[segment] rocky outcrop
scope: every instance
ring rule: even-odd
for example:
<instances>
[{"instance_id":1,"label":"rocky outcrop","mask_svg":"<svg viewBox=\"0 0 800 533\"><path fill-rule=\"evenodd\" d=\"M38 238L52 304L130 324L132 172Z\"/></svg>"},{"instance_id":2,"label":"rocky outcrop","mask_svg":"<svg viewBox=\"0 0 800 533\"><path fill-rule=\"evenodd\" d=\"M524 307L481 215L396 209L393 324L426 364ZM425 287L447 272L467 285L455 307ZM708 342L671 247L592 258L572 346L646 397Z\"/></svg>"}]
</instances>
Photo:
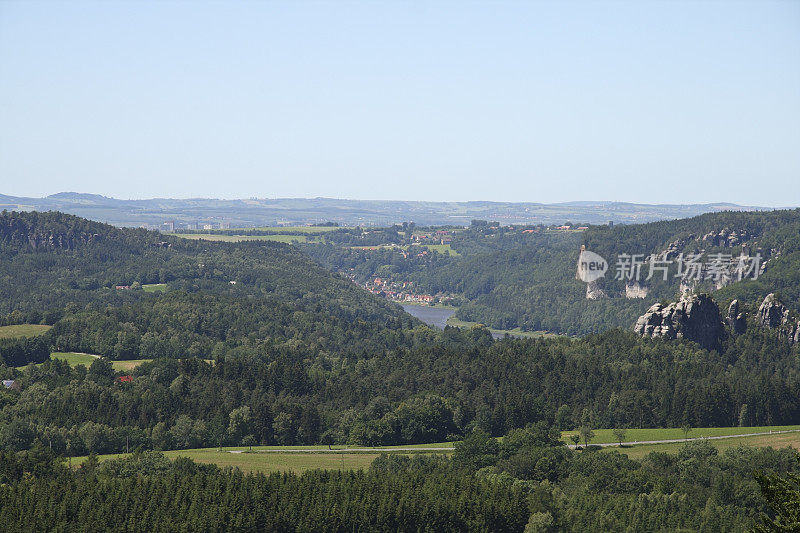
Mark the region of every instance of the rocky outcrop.
<instances>
[{"instance_id":1,"label":"rocky outcrop","mask_svg":"<svg viewBox=\"0 0 800 533\"><path fill-rule=\"evenodd\" d=\"M741 245L750 240L751 237L748 232L743 230L739 232L734 230L724 229L717 232L711 232L703 236L702 240L715 247L732 247Z\"/></svg>"},{"instance_id":2,"label":"rocky outcrop","mask_svg":"<svg viewBox=\"0 0 800 533\"><path fill-rule=\"evenodd\" d=\"M746 316L741 312L738 300L734 299L729 306L726 321L731 330L735 334L742 334L746 329Z\"/></svg>"},{"instance_id":3,"label":"rocky outcrop","mask_svg":"<svg viewBox=\"0 0 800 533\"><path fill-rule=\"evenodd\" d=\"M30 234L26 236L27 244L35 249L45 247L61 249L72 249L81 244L88 244L102 240L102 235L87 233L65 234L52 233L46 234L39 233L35 234Z\"/></svg>"},{"instance_id":4,"label":"rocky outcrop","mask_svg":"<svg viewBox=\"0 0 800 533\"><path fill-rule=\"evenodd\" d=\"M758 323L764 327L771 329L777 330L780 336L787 339L792 344L800 342L800 320L793 318L788 308L771 292L765 298L759 307L757 315Z\"/></svg>"},{"instance_id":5,"label":"rocky outcrop","mask_svg":"<svg viewBox=\"0 0 800 533\"><path fill-rule=\"evenodd\" d=\"M783 324L788 318L789 311L776 297L773 293L769 293L765 298L759 308L757 317L759 324L765 327L773 329L777 328Z\"/></svg>"},{"instance_id":6,"label":"rocky outcrop","mask_svg":"<svg viewBox=\"0 0 800 533\"><path fill-rule=\"evenodd\" d=\"M599 281L595 280L588 283L586 287L586 299L593 300L603 299L607 297L605 292L600 286Z\"/></svg>"},{"instance_id":7,"label":"rocky outcrop","mask_svg":"<svg viewBox=\"0 0 800 533\"><path fill-rule=\"evenodd\" d=\"M679 287L679 291L681 295L686 296L693 292L697 286L697 282L694 280L686 280L682 278Z\"/></svg>"},{"instance_id":8,"label":"rocky outcrop","mask_svg":"<svg viewBox=\"0 0 800 533\"><path fill-rule=\"evenodd\" d=\"M697 343L708 350L717 345L723 330L718 306L707 294L685 296L678 301L667 305L659 303L650 307L647 312L638 319L634 328L635 332L644 337L661 337L669 339L683 338Z\"/></svg>"},{"instance_id":9,"label":"rocky outcrop","mask_svg":"<svg viewBox=\"0 0 800 533\"><path fill-rule=\"evenodd\" d=\"M678 239L668 244L666 249L661 252L659 256L665 259L673 259L679 255L679 254L690 242L696 238L694 234L691 234L686 237L681 239Z\"/></svg>"},{"instance_id":10,"label":"rocky outcrop","mask_svg":"<svg viewBox=\"0 0 800 533\"><path fill-rule=\"evenodd\" d=\"M637 281L628 281L625 286L625 295L626 299L642 299L648 296L649 290L647 287Z\"/></svg>"}]
</instances>

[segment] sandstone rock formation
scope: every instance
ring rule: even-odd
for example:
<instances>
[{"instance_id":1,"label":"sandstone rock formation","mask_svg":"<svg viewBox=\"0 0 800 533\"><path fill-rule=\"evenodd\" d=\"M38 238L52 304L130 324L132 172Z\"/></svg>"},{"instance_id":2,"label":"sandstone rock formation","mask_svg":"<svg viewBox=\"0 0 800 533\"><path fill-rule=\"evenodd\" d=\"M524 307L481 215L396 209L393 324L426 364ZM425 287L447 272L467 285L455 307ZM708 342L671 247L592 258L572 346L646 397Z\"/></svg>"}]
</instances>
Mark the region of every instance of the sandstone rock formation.
<instances>
[{"instance_id":1,"label":"sandstone rock formation","mask_svg":"<svg viewBox=\"0 0 800 533\"><path fill-rule=\"evenodd\" d=\"M786 338L792 344L800 342L800 320L793 318L788 308L771 292L765 298L759 307L757 317L759 324L766 328L778 330L780 336Z\"/></svg>"},{"instance_id":2,"label":"sandstone rock formation","mask_svg":"<svg viewBox=\"0 0 800 533\"><path fill-rule=\"evenodd\" d=\"M642 299L648 296L649 290L646 286L642 284L637 281L628 281L625 286L625 297L628 299Z\"/></svg>"},{"instance_id":3,"label":"sandstone rock formation","mask_svg":"<svg viewBox=\"0 0 800 533\"><path fill-rule=\"evenodd\" d=\"M745 230L738 232L734 230L724 229L720 231L712 231L702 237L702 240L708 242L711 246L720 247L732 247L744 244L751 239L751 235Z\"/></svg>"},{"instance_id":4,"label":"sandstone rock formation","mask_svg":"<svg viewBox=\"0 0 800 533\"><path fill-rule=\"evenodd\" d=\"M635 332L644 337L662 337L670 339L681 338L696 342L705 349L710 349L717 345L723 328L717 304L707 294L685 296L678 301L666 305L659 303L650 307L647 312L638 319L634 328Z\"/></svg>"},{"instance_id":5,"label":"sandstone rock formation","mask_svg":"<svg viewBox=\"0 0 800 533\"><path fill-rule=\"evenodd\" d=\"M738 335L743 333L746 329L746 316L741 312L738 300L734 299L729 306L726 321L732 332Z\"/></svg>"}]
</instances>

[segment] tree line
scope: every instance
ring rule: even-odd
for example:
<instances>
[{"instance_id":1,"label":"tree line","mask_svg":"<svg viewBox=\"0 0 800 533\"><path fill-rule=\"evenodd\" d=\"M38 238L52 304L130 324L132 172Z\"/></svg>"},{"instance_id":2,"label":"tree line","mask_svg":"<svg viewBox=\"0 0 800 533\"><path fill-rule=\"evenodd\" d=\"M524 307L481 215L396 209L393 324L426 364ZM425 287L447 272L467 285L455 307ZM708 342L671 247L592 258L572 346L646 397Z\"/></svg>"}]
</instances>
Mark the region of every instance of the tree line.
<instances>
[{"instance_id":1,"label":"tree line","mask_svg":"<svg viewBox=\"0 0 800 533\"><path fill-rule=\"evenodd\" d=\"M0 451L0 518L6 531L37 531L55 529L122 531L219 531L317 531L400 530L545 532L566 531L670 530L741 531L757 526L770 531L769 526L797 527L796 496L784 479L798 479L798 457L792 449L731 448L722 453L707 442L687 443L675 455L653 452L636 461L616 451L570 450L554 439L557 432L540 423L513 432L500 442L477 430L456 446L454 456L383 454L366 471L312 471L301 473L244 474L238 470L196 463L184 457L170 461L160 453L137 450L128 457L99 462L93 455L77 468L70 468L47 447L38 446L26 452Z\"/></svg>"},{"instance_id":2,"label":"tree line","mask_svg":"<svg viewBox=\"0 0 800 533\"><path fill-rule=\"evenodd\" d=\"M487 329L458 330L451 327L415 346L382 351L345 354L310 350L304 345L215 347L215 360L160 358L136 367L128 384L119 382L107 359L96 360L88 369L53 361L19 370L0 366L0 377L16 379L19 390L0 390L0 444L17 449L29 448L37 439L71 455L121 451L126 444L161 449L244 444L301 444L324 443L382 445L433 442L460 438L477 428L497 437L533 422L544 421L565 430L580 427L704 427L795 424L800 420L800 386L797 350L773 332L753 326L743 335L726 337L719 350L707 351L690 342L637 338L633 333L616 330L578 340L555 338L493 340Z\"/></svg>"}]
</instances>

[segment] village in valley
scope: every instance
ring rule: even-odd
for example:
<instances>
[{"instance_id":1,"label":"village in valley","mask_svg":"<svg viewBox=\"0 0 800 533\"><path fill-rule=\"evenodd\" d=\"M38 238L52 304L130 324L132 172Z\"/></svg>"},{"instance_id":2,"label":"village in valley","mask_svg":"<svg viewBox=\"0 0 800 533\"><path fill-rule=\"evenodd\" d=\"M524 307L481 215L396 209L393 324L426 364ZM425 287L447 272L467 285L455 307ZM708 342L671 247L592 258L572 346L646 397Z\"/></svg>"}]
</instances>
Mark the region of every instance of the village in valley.
<instances>
[{"instance_id":1,"label":"village in valley","mask_svg":"<svg viewBox=\"0 0 800 533\"><path fill-rule=\"evenodd\" d=\"M504 226L498 223L476 220L468 227L423 228L415 229L413 223L402 227L403 231L397 231L400 241L360 246L350 246L349 248L366 252L382 250L392 250L404 259L419 262L441 257L452 258L459 256L458 245L466 240L496 235L512 235L516 233L522 235L536 234L548 232L576 232L588 229L587 225L577 225L569 223L549 226L511 225ZM406 279L401 275L375 275L360 279L353 268L345 273L350 279L370 292L398 303L428 305L459 306L463 299L460 295L443 292L430 293L420 289L414 281ZM361 232L361 238L368 239L372 236L381 234L383 230L366 229Z\"/></svg>"}]
</instances>

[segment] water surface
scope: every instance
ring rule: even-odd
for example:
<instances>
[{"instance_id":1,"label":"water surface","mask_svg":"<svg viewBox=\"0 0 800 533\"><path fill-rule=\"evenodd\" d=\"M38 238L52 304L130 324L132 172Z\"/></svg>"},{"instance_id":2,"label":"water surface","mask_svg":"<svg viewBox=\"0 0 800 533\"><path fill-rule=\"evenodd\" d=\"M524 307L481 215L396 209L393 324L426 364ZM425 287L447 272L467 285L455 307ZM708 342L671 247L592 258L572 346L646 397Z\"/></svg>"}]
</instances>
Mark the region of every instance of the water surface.
<instances>
[{"instance_id":1,"label":"water surface","mask_svg":"<svg viewBox=\"0 0 800 533\"><path fill-rule=\"evenodd\" d=\"M440 329L444 329L448 318L455 314L455 310L451 309L427 306L405 304L401 304L404 310L408 313L429 325Z\"/></svg>"}]
</instances>

